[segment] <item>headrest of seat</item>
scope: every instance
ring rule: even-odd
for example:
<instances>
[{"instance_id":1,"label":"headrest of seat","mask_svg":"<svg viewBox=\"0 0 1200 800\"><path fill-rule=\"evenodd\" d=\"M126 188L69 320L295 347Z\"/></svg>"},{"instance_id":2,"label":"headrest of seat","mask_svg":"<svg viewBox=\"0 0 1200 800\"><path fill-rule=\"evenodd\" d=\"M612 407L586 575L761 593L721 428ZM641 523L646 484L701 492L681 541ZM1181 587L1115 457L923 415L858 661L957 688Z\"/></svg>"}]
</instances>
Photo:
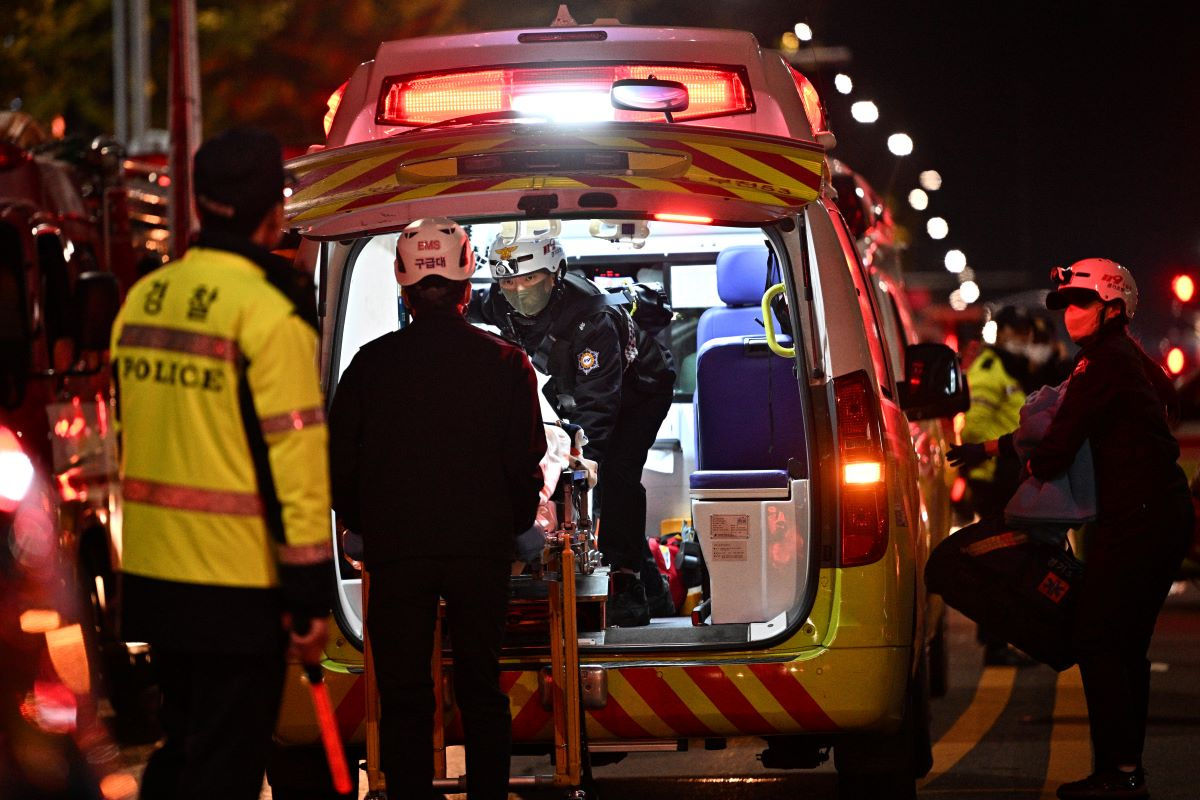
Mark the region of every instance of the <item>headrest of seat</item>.
<instances>
[{"instance_id":1,"label":"headrest of seat","mask_svg":"<svg viewBox=\"0 0 1200 800\"><path fill-rule=\"evenodd\" d=\"M724 249L717 255L716 266L717 290L722 301L729 306L757 306L760 302L765 288L769 254L768 247L761 245L736 245Z\"/></svg>"}]
</instances>

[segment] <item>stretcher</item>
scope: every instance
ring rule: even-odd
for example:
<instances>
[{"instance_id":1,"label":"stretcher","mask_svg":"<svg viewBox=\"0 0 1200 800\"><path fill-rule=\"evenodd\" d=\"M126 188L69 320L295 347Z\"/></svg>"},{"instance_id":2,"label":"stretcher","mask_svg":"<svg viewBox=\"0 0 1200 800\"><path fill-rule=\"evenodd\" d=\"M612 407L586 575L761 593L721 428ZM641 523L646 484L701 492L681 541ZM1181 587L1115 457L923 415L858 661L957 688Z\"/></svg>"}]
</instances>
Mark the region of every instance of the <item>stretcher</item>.
<instances>
[{"instance_id":1,"label":"stretcher","mask_svg":"<svg viewBox=\"0 0 1200 800\"><path fill-rule=\"evenodd\" d=\"M583 787L591 782L585 737L580 674L578 622L580 609L603 630L608 581L605 569L599 569L600 554L595 548L595 536L588 509L588 478L586 470L565 468L553 497L557 511L557 528L545 536L546 546L540 563L511 579L509 621L505 633L527 638L534 629L548 649L549 665L543 672L553 718L553 774L510 777L510 788L551 787L563 789L568 797L581 800L589 795ZM445 713L448 706L445 689L451 682L443 655L444 602L439 607L431 658L431 669L435 698L433 733L434 788L442 792L466 793L466 775L453 778L447 776ZM367 623L370 571L363 566L364 671L366 710L366 772L369 800L387 800L386 779L380 769L379 700Z\"/></svg>"}]
</instances>

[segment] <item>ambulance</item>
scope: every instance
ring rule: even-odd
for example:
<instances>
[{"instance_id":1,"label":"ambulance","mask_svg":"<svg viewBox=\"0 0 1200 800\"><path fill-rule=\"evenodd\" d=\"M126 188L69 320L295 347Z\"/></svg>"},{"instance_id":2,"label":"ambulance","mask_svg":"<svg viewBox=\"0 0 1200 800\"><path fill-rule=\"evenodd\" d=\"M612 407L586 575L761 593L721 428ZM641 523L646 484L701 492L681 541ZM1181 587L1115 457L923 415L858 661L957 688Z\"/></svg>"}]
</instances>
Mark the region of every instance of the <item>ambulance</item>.
<instances>
[{"instance_id":1,"label":"ambulance","mask_svg":"<svg viewBox=\"0 0 1200 800\"><path fill-rule=\"evenodd\" d=\"M328 398L360 345L407 323L391 270L398 231L417 218L448 216L465 226L480 258L479 287L490 280L482 258L498 231L553 228L573 269L601 283L658 282L676 312L666 335L679 371L675 402L645 469L652 537L663 520L684 520L695 536L709 576L702 611L633 628L605 627L603 616L579 614L578 649L585 755L597 762L640 750L681 750L747 736L761 742L766 768L813 768L833 756L843 796L915 797L915 782L930 768L928 654L941 620L920 578L926 554L947 532L946 498L923 490L922 476L945 469L940 451L918 453L914 423L950 417L967 406L967 390L954 352L941 344L919 344L881 296L902 294L901 278L869 269L839 208L828 150L836 144L815 89L777 52L762 48L750 33L729 30L626 26L612 19L578 24L563 7L550 27L385 41L331 98L327 143L288 163L298 182L286 206L289 227L305 238L319 285L322 377ZM323 666L344 740L357 747L366 737L362 573L347 557L335 563L335 627ZM502 685L510 697L514 740L523 752L555 747L547 641L514 633L502 659ZM319 737L300 669L291 668L277 735L284 748L268 773L275 797L311 796ZM445 742L462 737L451 692L444 692ZM481 398L477 425L488 425L496 412ZM439 674L447 687L454 667L448 649ZM463 480L488 480L464 461ZM343 542L331 513L330 538L338 549Z\"/></svg>"}]
</instances>

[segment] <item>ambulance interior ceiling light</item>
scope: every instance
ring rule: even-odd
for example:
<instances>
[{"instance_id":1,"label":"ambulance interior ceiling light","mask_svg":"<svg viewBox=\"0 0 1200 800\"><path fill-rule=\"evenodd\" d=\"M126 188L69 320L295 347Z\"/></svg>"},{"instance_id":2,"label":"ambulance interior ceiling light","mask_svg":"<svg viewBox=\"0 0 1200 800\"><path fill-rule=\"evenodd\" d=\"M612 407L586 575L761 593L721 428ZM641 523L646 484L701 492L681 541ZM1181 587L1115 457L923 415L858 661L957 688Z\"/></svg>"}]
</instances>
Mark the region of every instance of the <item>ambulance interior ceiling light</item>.
<instances>
[{"instance_id":1,"label":"ambulance interior ceiling light","mask_svg":"<svg viewBox=\"0 0 1200 800\"><path fill-rule=\"evenodd\" d=\"M525 111L563 121L663 121L662 113L620 110L613 107L609 95L614 80L651 78L682 83L687 89L689 108L673 115L676 121L751 112L755 109L747 78L740 67L712 66L677 66L669 64L608 64L546 67L522 66L389 77L385 78L375 121L385 125L420 126L467 115L508 111Z\"/></svg>"}]
</instances>

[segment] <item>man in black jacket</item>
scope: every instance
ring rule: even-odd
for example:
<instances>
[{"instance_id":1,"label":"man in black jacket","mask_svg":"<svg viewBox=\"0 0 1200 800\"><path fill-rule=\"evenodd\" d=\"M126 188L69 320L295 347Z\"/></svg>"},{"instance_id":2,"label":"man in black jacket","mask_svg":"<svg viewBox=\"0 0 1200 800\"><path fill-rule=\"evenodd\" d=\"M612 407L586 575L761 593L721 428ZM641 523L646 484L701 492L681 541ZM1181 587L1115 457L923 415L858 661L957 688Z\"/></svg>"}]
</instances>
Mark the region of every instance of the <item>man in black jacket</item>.
<instances>
[{"instance_id":1,"label":"man in black jacket","mask_svg":"<svg viewBox=\"0 0 1200 800\"><path fill-rule=\"evenodd\" d=\"M394 269L413 323L363 346L339 380L330 415L333 504L343 524L363 537L365 563L371 571L368 625L381 700L381 764L393 797L429 797L433 771L431 734L434 706L429 666L439 597L445 599L453 643L455 692L465 731L469 798L507 798L511 726L508 698L499 686L499 658L515 537L532 526L543 481L539 463L546 447L533 372L524 353L498 337L471 326L462 315L469 298L474 259L465 231L449 218L417 220L401 231ZM487 419L477 415L481 398L493 404Z\"/></svg>"},{"instance_id":2,"label":"man in black jacket","mask_svg":"<svg viewBox=\"0 0 1200 800\"><path fill-rule=\"evenodd\" d=\"M647 500L640 474L672 402L675 373L670 353L636 325L623 306L624 296L607 293L585 278L567 272L564 250L551 235L507 239L499 235L489 251L489 264L495 283L481 304L482 316L528 352L535 367L550 377L542 392L560 417L582 427L588 440L583 454L598 463L597 505L599 547L612 571L612 591L607 613L609 624L620 626L646 626L652 617L674 614L674 605L648 549L646 533Z\"/></svg>"}]
</instances>

